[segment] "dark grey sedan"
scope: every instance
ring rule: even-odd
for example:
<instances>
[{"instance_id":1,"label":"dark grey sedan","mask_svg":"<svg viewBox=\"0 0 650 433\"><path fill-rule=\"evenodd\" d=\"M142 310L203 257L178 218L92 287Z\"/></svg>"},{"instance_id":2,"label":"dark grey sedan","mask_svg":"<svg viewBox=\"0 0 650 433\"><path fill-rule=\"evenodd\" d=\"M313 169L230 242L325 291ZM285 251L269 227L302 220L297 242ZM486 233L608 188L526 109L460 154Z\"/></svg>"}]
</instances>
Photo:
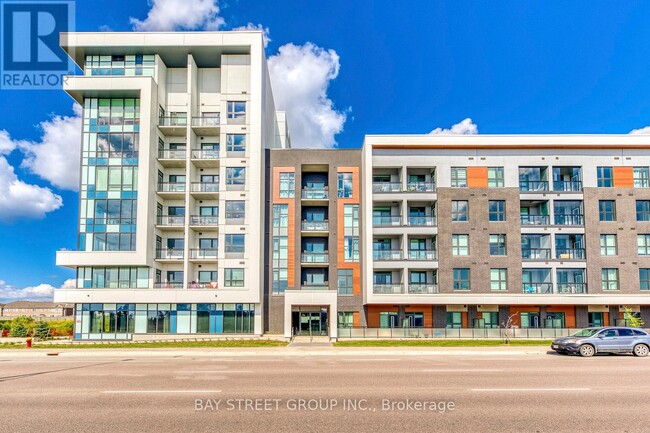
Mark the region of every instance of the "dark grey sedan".
<instances>
[{"instance_id":1,"label":"dark grey sedan","mask_svg":"<svg viewBox=\"0 0 650 433\"><path fill-rule=\"evenodd\" d=\"M596 328L587 328L579 331L569 337L558 338L553 341L551 348L561 354L579 354L584 357L590 357L597 353L631 353L642 358L650 353L650 335L642 329L625 327L598 327Z\"/></svg>"}]
</instances>

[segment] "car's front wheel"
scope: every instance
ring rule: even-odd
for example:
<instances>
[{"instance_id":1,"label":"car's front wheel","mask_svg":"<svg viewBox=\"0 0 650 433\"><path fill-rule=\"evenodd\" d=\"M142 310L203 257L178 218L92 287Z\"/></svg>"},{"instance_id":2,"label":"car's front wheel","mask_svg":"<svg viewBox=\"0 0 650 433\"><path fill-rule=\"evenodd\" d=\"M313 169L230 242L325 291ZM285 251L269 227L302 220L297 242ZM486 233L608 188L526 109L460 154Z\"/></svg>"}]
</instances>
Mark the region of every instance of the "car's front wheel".
<instances>
[{"instance_id":1,"label":"car's front wheel","mask_svg":"<svg viewBox=\"0 0 650 433\"><path fill-rule=\"evenodd\" d=\"M595 351L594 347L588 344L583 344L585 345L580 346L579 351L580 355L584 357L590 357L594 355Z\"/></svg>"},{"instance_id":2,"label":"car's front wheel","mask_svg":"<svg viewBox=\"0 0 650 433\"><path fill-rule=\"evenodd\" d=\"M633 353L634 355L639 357L643 357L647 356L650 352L650 348L647 345L643 344L636 344L633 349Z\"/></svg>"}]
</instances>

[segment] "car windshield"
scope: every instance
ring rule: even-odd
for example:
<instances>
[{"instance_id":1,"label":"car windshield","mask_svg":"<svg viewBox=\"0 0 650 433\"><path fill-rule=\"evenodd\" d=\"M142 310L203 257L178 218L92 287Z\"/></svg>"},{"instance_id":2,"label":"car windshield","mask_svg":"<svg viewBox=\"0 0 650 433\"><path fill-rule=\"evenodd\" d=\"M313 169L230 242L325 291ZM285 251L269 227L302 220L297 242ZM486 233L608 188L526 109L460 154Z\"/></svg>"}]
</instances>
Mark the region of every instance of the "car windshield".
<instances>
[{"instance_id":1,"label":"car windshield","mask_svg":"<svg viewBox=\"0 0 650 433\"><path fill-rule=\"evenodd\" d=\"M573 336L578 337L590 337L597 333L600 329L592 328L588 328L579 331L573 334Z\"/></svg>"}]
</instances>

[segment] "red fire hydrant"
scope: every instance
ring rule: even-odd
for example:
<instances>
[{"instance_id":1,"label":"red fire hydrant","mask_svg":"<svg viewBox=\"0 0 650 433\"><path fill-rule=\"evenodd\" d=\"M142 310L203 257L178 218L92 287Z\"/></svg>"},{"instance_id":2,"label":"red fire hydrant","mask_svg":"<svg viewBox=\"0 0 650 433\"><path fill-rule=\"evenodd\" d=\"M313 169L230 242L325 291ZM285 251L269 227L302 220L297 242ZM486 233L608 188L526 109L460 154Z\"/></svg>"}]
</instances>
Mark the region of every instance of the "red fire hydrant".
<instances>
[{"instance_id":1,"label":"red fire hydrant","mask_svg":"<svg viewBox=\"0 0 650 433\"><path fill-rule=\"evenodd\" d=\"M32 339L30 338L29 337L26 341L26 346L27 348L31 348L32 346Z\"/></svg>"}]
</instances>

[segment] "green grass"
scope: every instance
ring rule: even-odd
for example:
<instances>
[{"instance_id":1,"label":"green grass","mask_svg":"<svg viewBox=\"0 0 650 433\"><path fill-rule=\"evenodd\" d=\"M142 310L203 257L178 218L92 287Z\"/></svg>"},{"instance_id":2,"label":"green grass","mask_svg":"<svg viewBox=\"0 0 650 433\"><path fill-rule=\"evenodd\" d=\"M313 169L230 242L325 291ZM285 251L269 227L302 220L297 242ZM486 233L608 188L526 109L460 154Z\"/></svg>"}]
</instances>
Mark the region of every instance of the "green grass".
<instances>
[{"instance_id":1,"label":"green grass","mask_svg":"<svg viewBox=\"0 0 650 433\"><path fill-rule=\"evenodd\" d=\"M492 340L454 340L450 339L446 340L422 340L418 339L408 340L346 340L333 343L337 347L487 347L520 346L549 346L552 340L510 340L510 344L505 344L502 340L498 339Z\"/></svg>"},{"instance_id":2,"label":"green grass","mask_svg":"<svg viewBox=\"0 0 650 433\"><path fill-rule=\"evenodd\" d=\"M283 347L287 345L287 342L272 340L217 340L213 341L207 341L159 342L125 343L99 344L86 343L72 344L58 344L54 345L34 343L32 347L38 349L50 349L54 351L61 349L85 349L89 348L96 349L122 349L126 348L130 349L145 348L253 348L276 347ZM26 348L24 343L19 344L1 343L0 348L8 348L17 349Z\"/></svg>"}]
</instances>

